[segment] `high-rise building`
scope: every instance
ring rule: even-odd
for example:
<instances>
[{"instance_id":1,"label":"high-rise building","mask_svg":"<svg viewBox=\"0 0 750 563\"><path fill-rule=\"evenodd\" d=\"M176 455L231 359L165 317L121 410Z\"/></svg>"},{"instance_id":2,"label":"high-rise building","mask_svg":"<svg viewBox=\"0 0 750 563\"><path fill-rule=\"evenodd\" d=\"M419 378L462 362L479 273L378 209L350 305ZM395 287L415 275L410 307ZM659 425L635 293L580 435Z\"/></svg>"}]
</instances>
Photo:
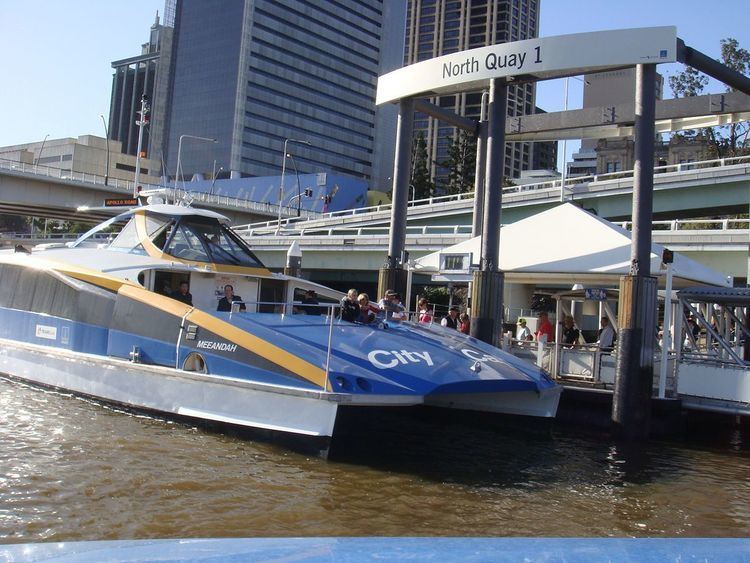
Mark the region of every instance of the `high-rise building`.
<instances>
[{"instance_id":1,"label":"high-rise building","mask_svg":"<svg viewBox=\"0 0 750 563\"><path fill-rule=\"evenodd\" d=\"M138 140L137 113L140 109L142 96L146 95L149 99L153 98L157 82L164 81L168 74L161 59L165 38L171 35L171 28L166 28L159 23L159 17L157 13L155 22L151 28L148 42L143 44L140 55L112 62L111 64L114 71L110 108L108 133L111 140L119 141L125 154L136 155ZM150 140L150 131L148 127L144 132L142 149L150 158L152 155L148 148Z\"/></svg>"},{"instance_id":2,"label":"high-rise building","mask_svg":"<svg viewBox=\"0 0 750 563\"><path fill-rule=\"evenodd\" d=\"M539 0L407 0L407 25L405 51L405 64L410 64L451 53L494 44L528 39L537 37L539 26ZM431 158L433 178L439 183L446 173L438 163L445 161L451 141L457 134L455 128L426 115L418 113L415 118L415 135L424 135ZM481 91L432 98L433 103L467 117L480 118ZM521 170L531 168L533 144L528 142L518 142L506 144L505 177L518 177ZM509 86L508 105L508 116L533 115L535 106L535 84Z\"/></svg>"},{"instance_id":3,"label":"high-rise building","mask_svg":"<svg viewBox=\"0 0 750 563\"><path fill-rule=\"evenodd\" d=\"M404 28L404 0L176 0L167 0L166 14L174 14L169 84L157 89L153 112L152 150L163 152L168 174L174 177L181 137L180 161L184 178L221 168L248 176L277 175L281 170L285 140L309 142L287 144L300 174L327 171L370 179L375 148L375 125L381 118L374 105L377 76L401 65ZM216 143L201 141L194 136L216 139ZM378 129L391 136L393 126Z\"/></svg>"}]
</instances>

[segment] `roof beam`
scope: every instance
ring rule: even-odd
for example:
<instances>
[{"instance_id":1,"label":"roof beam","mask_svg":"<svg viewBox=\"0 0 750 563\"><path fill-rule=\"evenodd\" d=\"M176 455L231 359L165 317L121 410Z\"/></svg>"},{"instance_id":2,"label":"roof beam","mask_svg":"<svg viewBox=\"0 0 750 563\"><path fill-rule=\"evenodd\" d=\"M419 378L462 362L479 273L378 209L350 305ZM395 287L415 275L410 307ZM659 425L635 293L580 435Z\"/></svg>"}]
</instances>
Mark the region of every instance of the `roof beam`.
<instances>
[{"instance_id":1,"label":"roof beam","mask_svg":"<svg viewBox=\"0 0 750 563\"><path fill-rule=\"evenodd\" d=\"M515 117L509 117L506 129L506 141L553 141L566 139L607 138L629 136L633 134L632 129L635 118L634 103L600 107ZM667 132L734 123L750 120L750 96L740 92L728 92L721 94L715 94L657 101L656 108L656 132Z\"/></svg>"},{"instance_id":2,"label":"roof beam","mask_svg":"<svg viewBox=\"0 0 750 563\"><path fill-rule=\"evenodd\" d=\"M705 74L745 94L750 95L750 78L747 77L699 51L685 45L684 41L678 38L677 43L677 59L684 64L688 65Z\"/></svg>"}]
</instances>

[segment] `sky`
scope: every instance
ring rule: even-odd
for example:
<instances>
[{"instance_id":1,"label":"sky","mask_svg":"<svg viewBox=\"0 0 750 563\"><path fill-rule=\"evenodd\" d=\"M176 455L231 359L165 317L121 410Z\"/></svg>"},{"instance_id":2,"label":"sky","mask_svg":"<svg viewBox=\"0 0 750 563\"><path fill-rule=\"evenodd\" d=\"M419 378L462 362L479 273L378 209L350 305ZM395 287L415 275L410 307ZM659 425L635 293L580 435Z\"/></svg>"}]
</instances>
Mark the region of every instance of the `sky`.
<instances>
[{"instance_id":1,"label":"sky","mask_svg":"<svg viewBox=\"0 0 750 563\"><path fill-rule=\"evenodd\" d=\"M89 134L104 136L104 129L100 115L108 116L112 76L111 62L139 54L141 44L147 40L156 12L163 13L164 0L0 0L0 52L3 56L3 77L0 86L0 146L38 141L49 135L51 139ZM735 37L743 47L750 49L750 0L724 0L720 2L705 0L541 0L540 37L620 28L674 25L687 45L718 58L720 38ZM548 111L563 110L563 81L556 80L538 84L537 105ZM582 83L570 80L569 108L581 107ZM659 71L667 75L679 71L681 65L660 65ZM722 91L721 84L709 84L708 92ZM576 149L577 143L568 143L568 154ZM671 97L665 76L665 97Z\"/></svg>"}]
</instances>

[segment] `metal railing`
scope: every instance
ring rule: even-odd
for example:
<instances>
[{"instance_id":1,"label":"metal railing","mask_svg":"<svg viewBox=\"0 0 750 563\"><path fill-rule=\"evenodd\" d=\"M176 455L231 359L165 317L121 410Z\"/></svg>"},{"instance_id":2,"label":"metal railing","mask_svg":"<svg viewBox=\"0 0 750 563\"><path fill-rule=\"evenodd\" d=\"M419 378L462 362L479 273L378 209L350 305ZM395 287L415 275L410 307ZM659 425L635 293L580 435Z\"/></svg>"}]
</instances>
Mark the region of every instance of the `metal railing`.
<instances>
[{"instance_id":1,"label":"metal railing","mask_svg":"<svg viewBox=\"0 0 750 563\"><path fill-rule=\"evenodd\" d=\"M349 228L343 227L321 228L313 228L285 233L285 236L303 237L330 236L358 236L370 235L374 236L381 235L386 237L389 233L389 227L363 227ZM431 226L406 226L406 235L471 235L472 225L433 225ZM262 229L233 228L233 230L244 236L275 236L275 233Z\"/></svg>"},{"instance_id":2,"label":"metal railing","mask_svg":"<svg viewBox=\"0 0 750 563\"><path fill-rule=\"evenodd\" d=\"M143 191L163 195L173 201L184 200L234 209L238 209L267 214L277 215L279 211L279 204L255 201L236 197L164 186L160 184L152 184L140 182ZM132 194L135 186L133 181L125 180L88 173L78 172L72 170L36 164L31 164L5 159L0 159L0 170L8 170L12 172L35 175L60 180L77 182L119 190ZM297 208L290 206L281 206L281 214L297 219ZM319 212L302 209L300 219L305 219L321 216Z\"/></svg>"},{"instance_id":3,"label":"metal railing","mask_svg":"<svg viewBox=\"0 0 750 563\"><path fill-rule=\"evenodd\" d=\"M78 182L100 186L105 186L114 190L122 190L132 194L134 190L134 182L90 173L77 172L70 169L66 169L36 164L31 164L5 159L0 159L0 170L6 170L19 173L30 174L62 180ZM149 184L141 182L140 185L145 189L159 189L161 186L153 184ZM105 178L107 181L105 185Z\"/></svg>"},{"instance_id":4,"label":"metal railing","mask_svg":"<svg viewBox=\"0 0 750 563\"><path fill-rule=\"evenodd\" d=\"M654 171L655 175L691 172L698 170L745 164L750 166L750 155L716 159L671 165L655 166ZM634 170L616 172L566 178L564 188L570 190L575 186L587 185L593 183L603 183L633 178ZM526 192L548 191L552 192L561 190L562 184L561 178L547 181L518 185L503 187L503 195ZM412 200L408 202L409 208L470 200L474 199L474 191L463 193ZM351 217L366 214L390 211L391 203L376 206L364 207L321 214L316 219L327 219ZM274 228L280 225L276 220L249 224L238 228L253 230ZM297 218L281 220L281 227L295 226L301 221Z\"/></svg>"}]
</instances>

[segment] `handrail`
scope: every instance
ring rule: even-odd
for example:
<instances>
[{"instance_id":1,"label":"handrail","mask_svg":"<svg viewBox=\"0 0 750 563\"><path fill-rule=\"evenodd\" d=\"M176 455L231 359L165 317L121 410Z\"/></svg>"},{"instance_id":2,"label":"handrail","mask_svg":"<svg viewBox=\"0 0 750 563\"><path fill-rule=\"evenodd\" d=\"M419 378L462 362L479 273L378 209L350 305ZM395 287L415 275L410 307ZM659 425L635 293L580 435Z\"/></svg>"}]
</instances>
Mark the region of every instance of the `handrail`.
<instances>
[{"instance_id":1,"label":"handrail","mask_svg":"<svg viewBox=\"0 0 750 563\"><path fill-rule=\"evenodd\" d=\"M700 169L722 167L746 163L750 165L750 155L735 157L730 157L670 165L658 166L653 169L655 174L691 172ZM581 176L567 177L565 181L565 189L578 185L626 179L633 179L634 170ZM504 187L503 194L548 190L560 190L562 182L560 178L547 181ZM414 207L474 199L474 191L457 194L410 200L407 206ZM324 219L390 211L391 204L379 205L331 212L321 215L316 219ZM236 227L236 229L245 230L275 227L279 225L277 220L262 222L258 222ZM281 226L288 226L296 221L282 220Z\"/></svg>"},{"instance_id":2,"label":"handrail","mask_svg":"<svg viewBox=\"0 0 750 563\"><path fill-rule=\"evenodd\" d=\"M120 179L37 164L29 164L18 161L0 158L0 169L64 180L80 182L133 193L135 185L133 181ZM188 198L201 203L268 213L274 215L278 214L279 205L274 203L244 199L233 196L181 189L172 187L166 188L162 185L139 182L144 192L162 193L172 197L173 201L179 199ZM282 206L282 214L292 216L296 219L297 208L290 206ZM320 212L302 209L301 214L302 219L321 216Z\"/></svg>"}]
</instances>

